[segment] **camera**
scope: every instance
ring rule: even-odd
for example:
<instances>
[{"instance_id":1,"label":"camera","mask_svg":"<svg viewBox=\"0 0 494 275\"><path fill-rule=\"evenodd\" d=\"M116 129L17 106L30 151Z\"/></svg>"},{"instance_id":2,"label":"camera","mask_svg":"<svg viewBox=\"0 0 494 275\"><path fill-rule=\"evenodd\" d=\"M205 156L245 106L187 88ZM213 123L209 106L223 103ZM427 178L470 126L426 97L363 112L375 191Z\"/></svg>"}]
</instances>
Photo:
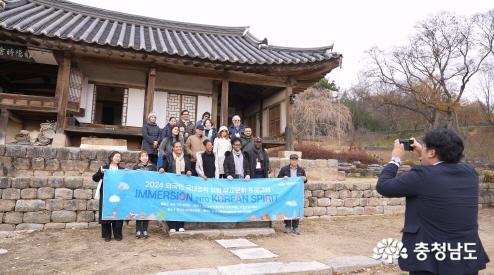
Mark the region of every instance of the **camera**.
<instances>
[{"instance_id":1,"label":"camera","mask_svg":"<svg viewBox=\"0 0 494 275\"><path fill-rule=\"evenodd\" d=\"M415 149L410 145L414 143L414 140L410 139L401 139L400 138L399 143L404 145L404 150L407 151L412 151Z\"/></svg>"}]
</instances>

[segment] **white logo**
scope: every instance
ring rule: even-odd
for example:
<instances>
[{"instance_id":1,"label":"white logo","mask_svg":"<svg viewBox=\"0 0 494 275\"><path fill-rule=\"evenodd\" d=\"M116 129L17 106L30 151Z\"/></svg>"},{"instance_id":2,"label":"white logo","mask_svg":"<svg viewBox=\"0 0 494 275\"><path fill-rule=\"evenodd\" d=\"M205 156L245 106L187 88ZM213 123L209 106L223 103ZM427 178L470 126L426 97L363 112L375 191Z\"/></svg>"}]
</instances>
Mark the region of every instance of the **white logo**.
<instances>
[{"instance_id":1,"label":"white logo","mask_svg":"<svg viewBox=\"0 0 494 275\"><path fill-rule=\"evenodd\" d=\"M112 195L111 197L110 195L109 201L113 203L117 203L120 202L120 197L116 195Z\"/></svg>"},{"instance_id":2,"label":"white logo","mask_svg":"<svg viewBox=\"0 0 494 275\"><path fill-rule=\"evenodd\" d=\"M407 249L404 247L402 242L397 240L393 240L391 237L387 239L383 239L377 243L376 247L373 250L373 254L372 258L377 259L375 260L380 260L385 263L389 264L393 263L396 259L400 258L406 259L408 258Z\"/></svg>"},{"instance_id":3,"label":"white logo","mask_svg":"<svg viewBox=\"0 0 494 275\"><path fill-rule=\"evenodd\" d=\"M286 204L287 206L296 207L297 206L297 202L293 200L291 201L287 201Z\"/></svg>"}]
</instances>

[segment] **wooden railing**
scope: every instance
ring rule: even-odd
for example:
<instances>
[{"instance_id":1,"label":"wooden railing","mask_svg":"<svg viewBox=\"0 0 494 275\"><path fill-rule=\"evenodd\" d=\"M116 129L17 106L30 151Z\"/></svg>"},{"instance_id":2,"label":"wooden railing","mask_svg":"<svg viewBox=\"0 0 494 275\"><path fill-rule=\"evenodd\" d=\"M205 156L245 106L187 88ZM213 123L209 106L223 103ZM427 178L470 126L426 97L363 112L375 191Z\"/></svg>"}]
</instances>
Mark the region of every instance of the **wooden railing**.
<instances>
[{"instance_id":1,"label":"wooden railing","mask_svg":"<svg viewBox=\"0 0 494 275\"><path fill-rule=\"evenodd\" d=\"M15 110L37 111L40 112L57 112L57 102L55 97L33 96L29 95L25 95L4 93L0 93L0 107Z\"/></svg>"},{"instance_id":2,"label":"wooden railing","mask_svg":"<svg viewBox=\"0 0 494 275\"><path fill-rule=\"evenodd\" d=\"M0 93L0 107L15 110L37 111L44 112L57 112L57 99L54 97L37 96L25 95L9 93ZM80 103L74 102L67 102L67 110L74 112L80 112Z\"/></svg>"}]
</instances>

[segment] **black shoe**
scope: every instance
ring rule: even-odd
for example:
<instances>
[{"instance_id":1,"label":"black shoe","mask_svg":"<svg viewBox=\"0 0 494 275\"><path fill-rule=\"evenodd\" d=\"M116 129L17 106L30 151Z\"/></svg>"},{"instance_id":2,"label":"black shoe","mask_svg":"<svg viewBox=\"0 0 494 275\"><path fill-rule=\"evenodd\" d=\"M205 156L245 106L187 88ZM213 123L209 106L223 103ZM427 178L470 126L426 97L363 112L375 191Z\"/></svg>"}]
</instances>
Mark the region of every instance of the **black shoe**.
<instances>
[{"instance_id":1,"label":"black shoe","mask_svg":"<svg viewBox=\"0 0 494 275\"><path fill-rule=\"evenodd\" d=\"M111 240L111 238L104 238L105 242L110 242Z\"/></svg>"},{"instance_id":2,"label":"black shoe","mask_svg":"<svg viewBox=\"0 0 494 275\"><path fill-rule=\"evenodd\" d=\"M115 238L116 241L122 241L122 240L121 236L120 238Z\"/></svg>"},{"instance_id":3,"label":"black shoe","mask_svg":"<svg viewBox=\"0 0 494 275\"><path fill-rule=\"evenodd\" d=\"M293 228L293 233L297 235L300 235L301 234L299 229L300 228L297 227Z\"/></svg>"},{"instance_id":4,"label":"black shoe","mask_svg":"<svg viewBox=\"0 0 494 275\"><path fill-rule=\"evenodd\" d=\"M285 226L284 230L282 231L286 234L291 232L291 227L289 226Z\"/></svg>"}]
</instances>

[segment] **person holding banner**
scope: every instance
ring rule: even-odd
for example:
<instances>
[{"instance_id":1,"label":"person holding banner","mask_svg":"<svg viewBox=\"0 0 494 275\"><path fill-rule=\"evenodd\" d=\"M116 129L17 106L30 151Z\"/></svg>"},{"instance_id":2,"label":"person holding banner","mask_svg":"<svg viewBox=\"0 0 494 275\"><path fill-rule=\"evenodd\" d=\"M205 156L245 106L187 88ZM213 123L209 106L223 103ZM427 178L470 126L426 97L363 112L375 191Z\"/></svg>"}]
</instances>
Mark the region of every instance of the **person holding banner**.
<instances>
[{"instance_id":1,"label":"person holding banner","mask_svg":"<svg viewBox=\"0 0 494 275\"><path fill-rule=\"evenodd\" d=\"M135 170L156 171L157 170L155 165L149 162L149 157L146 151L141 151L139 154L138 162L135 166L134 164L133 170ZM136 220L136 238L140 240L141 236L145 238L146 240L149 236L148 231L149 220ZM142 236L141 234L142 231Z\"/></svg>"},{"instance_id":2,"label":"person holding banner","mask_svg":"<svg viewBox=\"0 0 494 275\"><path fill-rule=\"evenodd\" d=\"M266 150L262 147L262 138L256 137L254 140L254 145L244 151L249 157L250 173L251 178L268 178L270 170L269 157Z\"/></svg>"},{"instance_id":3,"label":"person holding banner","mask_svg":"<svg viewBox=\"0 0 494 275\"><path fill-rule=\"evenodd\" d=\"M215 178L226 178L224 170L224 166L225 154L227 151L231 151L232 148L229 136L228 129L226 126L221 126L218 133L218 137L214 141L213 151L215 156L215 162L216 171Z\"/></svg>"},{"instance_id":4,"label":"person holding banner","mask_svg":"<svg viewBox=\"0 0 494 275\"><path fill-rule=\"evenodd\" d=\"M120 169L125 169L119 165L121 161L121 154L116 151L112 151L109 157L109 164L103 166L99 168L97 172L92 177L93 181L99 182L96 192L95 198L99 198L99 222L101 225L102 232L102 236L107 242L111 240L112 230L114 238L118 241L121 241L123 237L122 231L123 225L123 220L110 220L106 221L102 220L103 200L103 182L104 174L106 170Z\"/></svg>"},{"instance_id":5,"label":"person holding banner","mask_svg":"<svg viewBox=\"0 0 494 275\"><path fill-rule=\"evenodd\" d=\"M197 160L196 167L195 167L197 175L205 180L209 178L215 178L217 168L215 166L215 156L213 152L213 145L210 140L206 139L203 143L205 150L204 152L197 152L196 156Z\"/></svg>"},{"instance_id":6,"label":"person holding banner","mask_svg":"<svg viewBox=\"0 0 494 275\"><path fill-rule=\"evenodd\" d=\"M282 178L286 179L289 177L301 177L306 184L307 179L305 170L298 164L299 158L297 154L290 154L290 164L281 168L278 175L278 178ZM284 220L285 226L284 233L290 233L293 229L293 233L300 235L299 224L299 219L294 219L292 220Z\"/></svg>"},{"instance_id":7,"label":"person holding banner","mask_svg":"<svg viewBox=\"0 0 494 275\"><path fill-rule=\"evenodd\" d=\"M224 171L226 175L228 180L237 179L242 179L250 180L250 163L248 154L241 151L241 140L238 138L233 138L231 143L233 150L225 152Z\"/></svg>"},{"instance_id":8,"label":"person holding banner","mask_svg":"<svg viewBox=\"0 0 494 275\"><path fill-rule=\"evenodd\" d=\"M191 164L189 156L183 152L183 146L180 141L176 141L173 145L173 150L171 154L165 155L164 160L163 166L159 168L159 173L167 172L170 173L174 173L178 176L183 175L192 176ZM184 232L184 221L167 221L170 233L178 232Z\"/></svg>"}]
</instances>

